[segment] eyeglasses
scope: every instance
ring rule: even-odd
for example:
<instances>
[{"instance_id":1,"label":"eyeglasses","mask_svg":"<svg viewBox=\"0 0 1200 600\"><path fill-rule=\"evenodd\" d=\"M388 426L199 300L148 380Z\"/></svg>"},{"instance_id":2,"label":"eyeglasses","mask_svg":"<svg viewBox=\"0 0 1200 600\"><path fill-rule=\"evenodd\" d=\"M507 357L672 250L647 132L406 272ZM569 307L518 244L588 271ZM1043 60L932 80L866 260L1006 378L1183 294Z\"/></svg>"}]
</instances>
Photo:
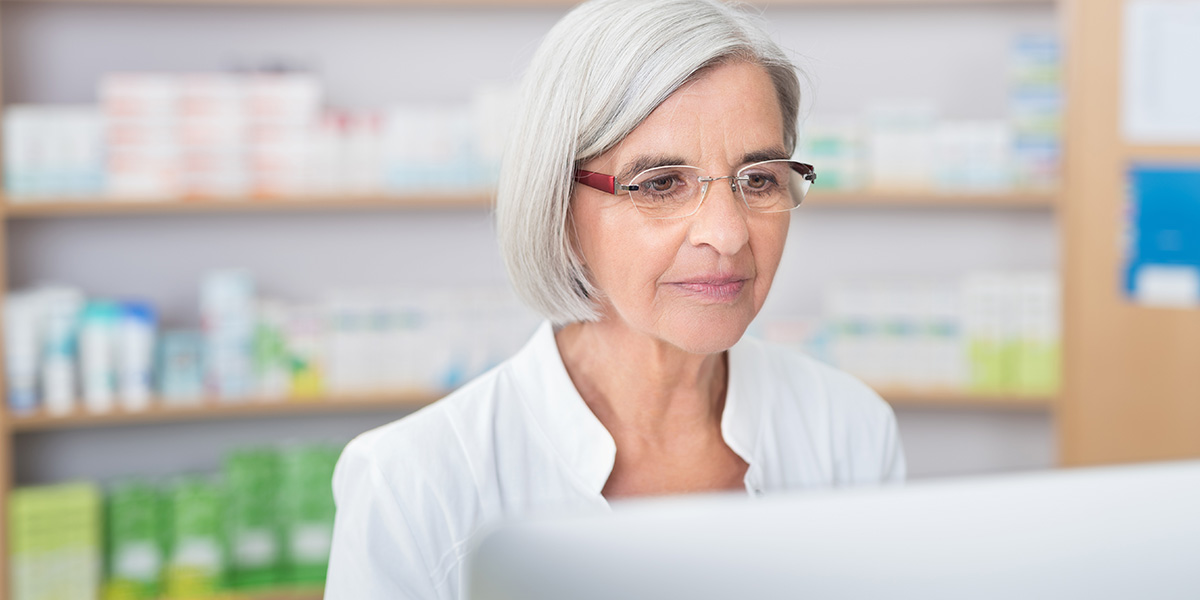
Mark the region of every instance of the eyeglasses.
<instances>
[{"instance_id":1,"label":"eyeglasses","mask_svg":"<svg viewBox=\"0 0 1200 600\"><path fill-rule=\"evenodd\" d=\"M731 191L738 193L750 210L762 213L786 212L797 208L817 178L812 165L783 159L758 162L742 167L735 175L719 177L705 177L699 168L685 165L660 166L642 171L626 184L618 184L614 176L578 169L574 177L575 181L604 192L617 195L627 192L637 210L649 218L660 219L683 218L693 215L698 211L706 196L710 183L725 179L730 180Z\"/></svg>"}]
</instances>

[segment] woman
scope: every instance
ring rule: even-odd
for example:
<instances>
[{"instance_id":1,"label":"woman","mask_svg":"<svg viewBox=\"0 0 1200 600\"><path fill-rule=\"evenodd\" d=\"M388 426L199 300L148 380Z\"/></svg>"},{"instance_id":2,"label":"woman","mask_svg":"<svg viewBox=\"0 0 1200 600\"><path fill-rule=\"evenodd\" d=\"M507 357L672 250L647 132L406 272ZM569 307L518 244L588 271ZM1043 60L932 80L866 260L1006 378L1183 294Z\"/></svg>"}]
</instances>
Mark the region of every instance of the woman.
<instances>
[{"instance_id":1,"label":"woman","mask_svg":"<svg viewBox=\"0 0 1200 600\"><path fill-rule=\"evenodd\" d=\"M905 466L891 409L856 379L804 356L741 337L766 298L783 250L791 214L814 177L812 167L788 161L795 147L799 89L795 68L778 47L745 15L714 0L594 0L572 11L550 31L526 75L524 103L502 171L497 204L498 233L510 275L520 296L549 319L520 352L505 363L424 410L356 438L345 450L333 481L338 508L326 594L330 598L458 598L462 592L462 562L472 535L493 520L554 510L609 507L609 500L628 496L733 490L759 495L778 491L903 480Z\"/></svg>"}]
</instances>

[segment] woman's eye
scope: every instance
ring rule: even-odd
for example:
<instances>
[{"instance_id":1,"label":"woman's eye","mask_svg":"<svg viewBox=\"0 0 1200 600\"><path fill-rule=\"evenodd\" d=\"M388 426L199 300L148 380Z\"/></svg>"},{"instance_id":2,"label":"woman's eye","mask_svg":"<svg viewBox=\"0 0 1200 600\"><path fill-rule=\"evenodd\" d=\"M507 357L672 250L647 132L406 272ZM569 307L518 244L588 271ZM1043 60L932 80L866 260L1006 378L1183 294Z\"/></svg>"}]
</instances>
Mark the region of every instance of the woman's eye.
<instances>
[{"instance_id":1,"label":"woman's eye","mask_svg":"<svg viewBox=\"0 0 1200 600\"><path fill-rule=\"evenodd\" d=\"M671 191L677 185L677 179L672 176L665 176L649 180L645 185L647 191L657 193L662 193Z\"/></svg>"},{"instance_id":2,"label":"woman's eye","mask_svg":"<svg viewBox=\"0 0 1200 600\"><path fill-rule=\"evenodd\" d=\"M750 190L759 191L768 189L775 185L775 181L774 178L763 174L748 174L745 184Z\"/></svg>"}]
</instances>

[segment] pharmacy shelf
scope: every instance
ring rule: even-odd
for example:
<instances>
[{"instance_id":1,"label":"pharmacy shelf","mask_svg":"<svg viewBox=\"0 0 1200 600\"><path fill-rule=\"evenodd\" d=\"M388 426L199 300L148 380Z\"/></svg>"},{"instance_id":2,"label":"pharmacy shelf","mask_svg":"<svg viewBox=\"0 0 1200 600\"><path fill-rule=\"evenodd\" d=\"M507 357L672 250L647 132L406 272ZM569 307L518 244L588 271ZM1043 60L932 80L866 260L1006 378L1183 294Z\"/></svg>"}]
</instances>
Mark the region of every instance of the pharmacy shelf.
<instances>
[{"instance_id":1,"label":"pharmacy shelf","mask_svg":"<svg viewBox=\"0 0 1200 600\"><path fill-rule=\"evenodd\" d=\"M322 600L324 591L320 588L298 588L294 589L270 590L255 592L250 592L216 596L213 600Z\"/></svg>"},{"instance_id":2,"label":"pharmacy shelf","mask_svg":"<svg viewBox=\"0 0 1200 600\"><path fill-rule=\"evenodd\" d=\"M5 219L55 218L60 217L218 213L353 211L358 210L396 210L485 209L491 207L491 193L484 191L451 194L344 196L331 195L287 198L244 198L180 200L167 198L134 200L122 199L60 199L52 198L15 202L5 201L0 207Z\"/></svg>"},{"instance_id":3,"label":"pharmacy shelf","mask_svg":"<svg viewBox=\"0 0 1200 600\"><path fill-rule=\"evenodd\" d=\"M492 207L492 191L480 191L440 195L321 196L267 199L245 198L181 200L168 198L137 200L109 199L44 199L2 203L0 211L7 220L102 216L175 214L389 210L485 209ZM1052 209L1058 196L1051 192L991 193L928 191L833 191L815 190L805 200L805 206L816 208L865 207L1016 208Z\"/></svg>"},{"instance_id":4,"label":"pharmacy shelf","mask_svg":"<svg viewBox=\"0 0 1200 600\"><path fill-rule=\"evenodd\" d=\"M115 410L104 413L90 413L82 410L62 415L53 415L42 412L30 414L10 414L7 420L9 429L14 432L29 432L192 421L208 421L316 414L341 414L348 413L410 410L426 406L446 394L411 391L378 392L299 399L266 398L250 398L233 401L223 401L213 398L188 406L169 406L156 400L145 410L137 411Z\"/></svg>"},{"instance_id":5,"label":"pharmacy shelf","mask_svg":"<svg viewBox=\"0 0 1200 600\"><path fill-rule=\"evenodd\" d=\"M1052 395L1000 394L989 394L942 388L892 388L876 387L877 392L890 404L897 407L960 408L1038 410L1052 410L1058 399Z\"/></svg>"},{"instance_id":6,"label":"pharmacy shelf","mask_svg":"<svg viewBox=\"0 0 1200 600\"><path fill-rule=\"evenodd\" d=\"M969 191L957 192L938 190L921 191L917 190L890 191L884 190L844 191L817 190L810 191L804 201L804 206L819 207L849 207L882 208L890 207L975 208L1054 209L1059 194L1053 191L973 192Z\"/></svg>"},{"instance_id":7,"label":"pharmacy shelf","mask_svg":"<svg viewBox=\"0 0 1200 600\"><path fill-rule=\"evenodd\" d=\"M320 600L323 596L323 589L319 587L305 587L303 588L286 588L256 591L236 592L225 592L209 597L209 600Z\"/></svg>"},{"instance_id":8,"label":"pharmacy shelf","mask_svg":"<svg viewBox=\"0 0 1200 600\"><path fill-rule=\"evenodd\" d=\"M307 399L248 399L231 402L208 399L194 406L168 406L158 401L143 411L116 410L99 414L80 411L62 415L52 415L40 412L26 415L9 415L8 428L16 433L192 421L208 421L300 415L413 410L425 406L443 397L446 393L416 392L376 392L368 394L341 395ZM957 390L937 389L895 389L879 388L879 393L890 403L896 406L967 407L992 408L1047 409L1054 405L1054 397L1038 395L984 395Z\"/></svg>"}]
</instances>

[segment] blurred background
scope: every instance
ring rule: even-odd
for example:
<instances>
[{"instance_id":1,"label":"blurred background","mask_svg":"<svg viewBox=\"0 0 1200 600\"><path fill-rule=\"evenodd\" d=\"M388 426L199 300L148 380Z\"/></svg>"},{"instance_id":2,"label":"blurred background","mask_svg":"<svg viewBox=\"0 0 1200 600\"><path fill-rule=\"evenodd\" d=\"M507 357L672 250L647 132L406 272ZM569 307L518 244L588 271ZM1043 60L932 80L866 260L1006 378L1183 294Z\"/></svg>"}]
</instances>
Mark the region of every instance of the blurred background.
<instances>
[{"instance_id":1,"label":"blurred background","mask_svg":"<svg viewBox=\"0 0 1200 600\"><path fill-rule=\"evenodd\" d=\"M0 2L0 69L3 83L5 316L4 354L8 588L12 598L319 597L334 512L327 482L341 447L356 434L406 415L519 349L540 321L511 295L492 231L489 201L518 80L543 34L570 8L570 1L406 2L151 0L137 2ZM776 39L792 54L806 79L799 158L816 166L819 181L796 214L777 281L752 333L802 350L864 378L896 409L912 480L1195 455L1191 445L1097 453L1069 443L1098 422L1070 394L1073 372L1112 371L1115 389L1145 389L1117 355L1089 364L1071 346L1100 348L1109 341L1063 335L1125 308L1087 309L1094 288L1113 306L1126 307L1117 284L1119 260L1071 272L1070 256L1094 256L1069 242L1074 234L1119 252L1122 168L1113 149L1066 163L1065 141L1095 130L1116 138L1115 59L1087 53L1100 111L1067 125L1066 58L1090 41L1066 33L1085 24L1054 1L825 1L756 3ZM1169 336L1168 355L1197 357L1195 310L1164 319L1157 309L1153 331L1130 350L1148 356ZM1112 168L1101 225L1086 221L1070 177ZM1095 435L1112 438L1126 419L1110 411ZM1101 23L1117 28L1120 2L1106 2ZM1169 400L1156 418L1179 421L1178 402ZM1155 437L1154 423L1139 421L1137 436ZM1172 141L1167 157L1194 156Z\"/></svg>"}]
</instances>

